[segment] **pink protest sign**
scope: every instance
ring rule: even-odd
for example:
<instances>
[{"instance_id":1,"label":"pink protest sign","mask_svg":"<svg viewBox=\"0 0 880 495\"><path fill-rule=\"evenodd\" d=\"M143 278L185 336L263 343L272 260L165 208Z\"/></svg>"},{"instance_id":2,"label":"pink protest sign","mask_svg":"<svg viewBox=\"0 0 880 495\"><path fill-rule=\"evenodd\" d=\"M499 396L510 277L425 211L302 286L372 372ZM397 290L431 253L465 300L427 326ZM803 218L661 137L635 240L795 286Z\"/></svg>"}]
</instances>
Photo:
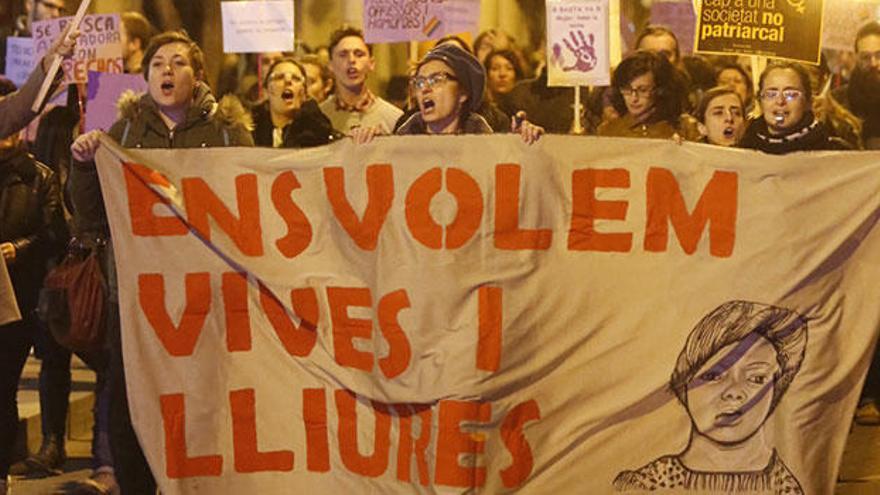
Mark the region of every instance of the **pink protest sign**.
<instances>
[{"instance_id":1,"label":"pink protest sign","mask_svg":"<svg viewBox=\"0 0 880 495\"><path fill-rule=\"evenodd\" d=\"M421 0L364 0L364 28L365 38L368 43L385 42L420 41L437 39L448 34L476 31L480 15L480 0L435 0L428 2Z\"/></svg>"},{"instance_id":2,"label":"pink protest sign","mask_svg":"<svg viewBox=\"0 0 880 495\"><path fill-rule=\"evenodd\" d=\"M651 7L651 23L657 25L661 25L670 29L676 36L678 40L680 50L682 54L690 54L693 50L693 44L695 37L695 32L696 16L693 8L693 4L692 0L663 0L654 2Z\"/></svg>"},{"instance_id":3,"label":"pink protest sign","mask_svg":"<svg viewBox=\"0 0 880 495\"><path fill-rule=\"evenodd\" d=\"M85 124L85 130L89 131L98 129L106 131L118 118L116 105L123 92L130 90L138 93L146 91L148 85L141 74L120 74L89 71L88 76L88 94Z\"/></svg>"}]
</instances>

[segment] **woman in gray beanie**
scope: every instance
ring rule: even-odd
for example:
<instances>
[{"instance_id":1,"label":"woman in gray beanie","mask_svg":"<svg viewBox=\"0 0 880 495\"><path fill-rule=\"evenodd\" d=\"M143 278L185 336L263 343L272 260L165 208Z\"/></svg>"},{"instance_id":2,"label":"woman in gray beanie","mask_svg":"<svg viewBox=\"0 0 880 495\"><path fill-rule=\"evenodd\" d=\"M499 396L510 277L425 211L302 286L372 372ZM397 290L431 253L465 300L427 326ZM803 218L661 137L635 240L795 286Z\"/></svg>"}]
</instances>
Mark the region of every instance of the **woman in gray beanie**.
<instances>
[{"instance_id":1,"label":"woman in gray beanie","mask_svg":"<svg viewBox=\"0 0 880 495\"><path fill-rule=\"evenodd\" d=\"M486 83L485 69L474 56L450 42L437 46L425 55L416 68L415 76L410 80L420 110L402 124L395 134L401 135L418 134L492 134L492 130L484 118L475 112L481 103ZM544 129L528 122L519 116L512 119L511 129L520 135L526 143L534 143L543 134ZM376 128L356 129L352 134L357 143L369 142L377 133Z\"/></svg>"}]
</instances>

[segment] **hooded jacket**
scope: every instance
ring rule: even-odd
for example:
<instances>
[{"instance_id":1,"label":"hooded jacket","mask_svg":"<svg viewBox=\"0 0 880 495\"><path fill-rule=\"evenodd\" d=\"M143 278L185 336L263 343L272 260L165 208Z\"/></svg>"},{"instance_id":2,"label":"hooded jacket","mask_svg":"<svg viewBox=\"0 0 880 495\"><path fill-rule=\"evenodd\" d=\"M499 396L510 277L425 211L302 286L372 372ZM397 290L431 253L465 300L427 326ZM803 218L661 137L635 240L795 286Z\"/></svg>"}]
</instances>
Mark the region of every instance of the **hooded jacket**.
<instances>
[{"instance_id":1,"label":"hooded jacket","mask_svg":"<svg viewBox=\"0 0 880 495\"><path fill-rule=\"evenodd\" d=\"M130 92L123 94L117 106L121 117L107 133L124 147L137 148L194 148L236 146L254 146L250 131L251 121L249 115L236 97L226 96L217 103L206 84L200 84L196 90L196 94L183 122L169 130L160 116L158 107L149 94L135 95ZM94 162L84 163L74 162L68 185L73 206L77 234L90 233L102 235L110 235L97 172Z\"/></svg>"}]
</instances>

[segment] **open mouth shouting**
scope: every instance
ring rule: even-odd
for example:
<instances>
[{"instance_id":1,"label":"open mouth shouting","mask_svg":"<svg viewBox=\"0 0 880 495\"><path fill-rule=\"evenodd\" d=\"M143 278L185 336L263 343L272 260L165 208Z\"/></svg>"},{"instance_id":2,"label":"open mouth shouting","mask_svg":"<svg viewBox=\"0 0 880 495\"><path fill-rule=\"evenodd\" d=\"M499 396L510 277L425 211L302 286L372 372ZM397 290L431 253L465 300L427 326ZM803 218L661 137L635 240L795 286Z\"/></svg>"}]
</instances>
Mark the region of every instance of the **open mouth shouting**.
<instances>
[{"instance_id":1,"label":"open mouth shouting","mask_svg":"<svg viewBox=\"0 0 880 495\"><path fill-rule=\"evenodd\" d=\"M295 102L295 94L293 90L288 88L289 89L286 89L282 92L281 97L285 102L286 103L291 104Z\"/></svg>"},{"instance_id":2,"label":"open mouth shouting","mask_svg":"<svg viewBox=\"0 0 880 495\"><path fill-rule=\"evenodd\" d=\"M172 96L174 92L175 86L174 82L170 80L166 80L161 83L160 87L161 91L164 96Z\"/></svg>"},{"instance_id":3,"label":"open mouth shouting","mask_svg":"<svg viewBox=\"0 0 880 495\"><path fill-rule=\"evenodd\" d=\"M426 97L421 100L422 111L424 114L428 114L432 113L436 106L435 102L431 97Z\"/></svg>"},{"instance_id":4,"label":"open mouth shouting","mask_svg":"<svg viewBox=\"0 0 880 495\"><path fill-rule=\"evenodd\" d=\"M735 138L736 131L734 127L730 126L723 128L723 136L728 139L732 139L731 140Z\"/></svg>"}]
</instances>

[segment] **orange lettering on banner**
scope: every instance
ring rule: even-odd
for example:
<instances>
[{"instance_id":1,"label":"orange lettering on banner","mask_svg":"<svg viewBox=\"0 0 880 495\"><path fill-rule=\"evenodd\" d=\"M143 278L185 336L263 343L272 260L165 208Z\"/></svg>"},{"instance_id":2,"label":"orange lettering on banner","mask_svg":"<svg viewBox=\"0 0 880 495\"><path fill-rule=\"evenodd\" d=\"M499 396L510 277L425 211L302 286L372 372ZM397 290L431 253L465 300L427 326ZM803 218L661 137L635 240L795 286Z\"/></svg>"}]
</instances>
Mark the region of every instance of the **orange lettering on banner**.
<instances>
[{"instance_id":1,"label":"orange lettering on banner","mask_svg":"<svg viewBox=\"0 0 880 495\"><path fill-rule=\"evenodd\" d=\"M710 223L709 230L710 254L717 257L728 257L732 255L736 233L738 178L735 172L716 171L706 186L692 214L688 213L679 185L671 171L660 168L650 168L647 180L647 221L644 247L647 251L662 252L667 250L668 234L668 224L672 223L680 244L685 253L692 254L696 251L706 223Z\"/></svg>"},{"instance_id":2,"label":"orange lettering on banner","mask_svg":"<svg viewBox=\"0 0 880 495\"><path fill-rule=\"evenodd\" d=\"M372 320L348 317L348 308L352 306L370 308L372 304L370 289L364 288L353 288L327 287L327 293L330 309L335 359L338 364L370 372L373 367L373 353L357 350L352 343L354 338L368 339L372 337Z\"/></svg>"},{"instance_id":3,"label":"orange lettering on banner","mask_svg":"<svg viewBox=\"0 0 880 495\"><path fill-rule=\"evenodd\" d=\"M368 199L362 222L358 217L347 197L345 191L344 169L340 167L332 167L324 169L325 188L335 216L341 225L361 249L372 251L376 248L379 234L392 204L394 193L393 172L391 166L387 164L369 165L366 170Z\"/></svg>"},{"instance_id":4,"label":"orange lettering on banner","mask_svg":"<svg viewBox=\"0 0 880 495\"><path fill-rule=\"evenodd\" d=\"M479 288L478 302L479 320L479 333L476 354L476 367L481 370L493 372L498 370L500 366L502 347L502 325L503 321L502 304L502 289L498 287L484 287Z\"/></svg>"},{"instance_id":5,"label":"orange lettering on banner","mask_svg":"<svg viewBox=\"0 0 880 495\"><path fill-rule=\"evenodd\" d=\"M419 478L419 482L424 486L429 485L429 469L426 454L431 438L431 432L432 412L430 406L424 405L400 404L394 406L399 419L399 436L397 476L400 481L411 482L411 458L415 454ZM413 418L416 414L419 418L420 430L418 438L413 441Z\"/></svg>"},{"instance_id":6,"label":"orange lettering on banner","mask_svg":"<svg viewBox=\"0 0 880 495\"><path fill-rule=\"evenodd\" d=\"M155 216L153 207L158 204L167 205L167 201L145 184L152 184L165 187L170 185L167 179L159 173L143 165L135 163L124 163L124 176L129 207L132 231L135 236L175 236L188 234L189 230L185 223L176 216Z\"/></svg>"},{"instance_id":7,"label":"orange lettering on banner","mask_svg":"<svg viewBox=\"0 0 880 495\"><path fill-rule=\"evenodd\" d=\"M406 197L406 204L405 209L407 224L414 238L427 247L433 249L441 249L443 230L432 218L430 212L430 203L432 199L442 188L442 169L434 168L421 175L410 187Z\"/></svg>"},{"instance_id":8,"label":"orange lettering on banner","mask_svg":"<svg viewBox=\"0 0 880 495\"><path fill-rule=\"evenodd\" d=\"M485 445L485 439L483 435L477 432L469 433L463 432L460 427L461 422L480 422L485 423L491 421L491 404L459 401L441 401L439 407L438 433L436 457L435 482L444 485L469 488L484 486L486 478L486 467L476 465L476 459L469 461L470 466L466 467L461 466L459 459L462 454L474 455L483 453Z\"/></svg>"},{"instance_id":9,"label":"orange lettering on banner","mask_svg":"<svg viewBox=\"0 0 880 495\"><path fill-rule=\"evenodd\" d=\"M284 472L294 470L294 452L287 450L283 450L268 452L259 452L258 447L256 425L256 414L255 393L253 389L243 389L230 392L230 408L232 419L234 462L236 473L250 473L272 471Z\"/></svg>"},{"instance_id":10,"label":"orange lettering on banner","mask_svg":"<svg viewBox=\"0 0 880 495\"><path fill-rule=\"evenodd\" d=\"M552 238L552 229L520 229L519 224L521 166L514 164L498 164L496 168L495 232L494 237L495 248L507 250L546 250L551 246Z\"/></svg>"},{"instance_id":11,"label":"orange lettering on banner","mask_svg":"<svg viewBox=\"0 0 880 495\"><path fill-rule=\"evenodd\" d=\"M186 302L178 327L173 323L166 308L166 299L164 274L142 274L138 275L139 301L145 316L165 349L173 356L188 356L193 354L195 346L201 333L211 305L211 294L210 277L208 273L185 274Z\"/></svg>"},{"instance_id":12,"label":"orange lettering on banner","mask_svg":"<svg viewBox=\"0 0 880 495\"><path fill-rule=\"evenodd\" d=\"M288 258L292 258L303 252L309 245L312 239L313 233L310 223L304 212L291 198L291 194L294 190L299 189L301 185L293 172L289 171L279 175L273 183L271 193L273 204L276 210L284 221L288 229L287 235L277 240L276 245L282 255Z\"/></svg>"},{"instance_id":13,"label":"orange lettering on banner","mask_svg":"<svg viewBox=\"0 0 880 495\"><path fill-rule=\"evenodd\" d=\"M326 400L326 393L324 389L303 389L303 418L305 426L306 440L307 470L314 472L325 472L330 471L328 430Z\"/></svg>"},{"instance_id":14,"label":"orange lettering on banner","mask_svg":"<svg viewBox=\"0 0 880 495\"><path fill-rule=\"evenodd\" d=\"M501 427L501 433L502 439L512 458L511 465L501 471L502 482L506 488L514 488L522 484L532 472L534 461L531 448L523 433L524 423L540 419L540 410L536 401L530 400L514 407L506 416Z\"/></svg>"},{"instance_id":15,"label":"orange lettering on banner","mask_svg":"<svg viewBox=\"0 0 880 495\"><path fill-rule=\"evenodd\" d=\"M235 177L236 193L239 214L239 218L235 217L221 200L202 178L186 178L182 180L182 187L188 220L195 230L205 239L210 241L211 235L209 216L213 217L220 229L226 233L245 256L263 256L263 246L257 179L256 174L244 174Z\"/></svg>"},{"instance_id":16,"label":"orange lettering on banner","mask_svg":"<svg viewBox=\"0 0 880 495\"><path fill-rule=\"evenodd\" d=\"M568 250L608 252L629 252L632 247L632 233L603 233L595 231L594 224L595 219L625 220L629 204L625 201L600 201L595 196L596 188L630 188L630 178L629 171L625 169L590 169L573 171L572 182L572 215L568 243Z\"/></svg>"},{"instance_id":17,"label":"orange lettering on banner","mask_svg":"<svg viewBox=\"0 0 880 495\"><path fill-rule=\"evenodd\" d=\"M185 424L186 420L184 398L184 394L169 394L160 396L160 402L165 438L166 473L168 477L174 479L205 476L221 476L223 457L219 455L210 455L195 457L189 457L187 452Z\"/></svg>"},{"instance_id":18,"label":"orange lettering on banner","mask_svg":"<svg viewBox=\"0 0 880 495\"><path fill-rule=\"evenodd\" d=\"M261 305L271 325L286 351L292 356L303 357L308 356L316 344L317 338L316 332L319 315L317 296L313 288L293 289L290 294L291 303L295 313L300 320L298 325L294 323L287 309L268 288L260 284L260 299Z\"/></svg>"},{"instance_id":19,"label":"orange lettering on banner","mask_svg":"<svg viewBox=\"0 0 880 495\"><path fill-rule=\"evenodd\" d=\"M347 390L336 390L335 395L336 404L338 413L339 447L340 456L345 466L352 472L363 476L374 477L382 475L387 470L389 459L391 417L387 406L378 402L370 401L375 417L374 440L373 453L368 456L361 455L358 448L359 439L357 421L356 406L357 400L353 393Z\"/></svg>"},{"instance_id":20,"label":"orange lettering on banner","mask_svg":"<svg viewBox=\"0 0 880 495\"><path fill-rule=\"evenodd\" d=\"M237 272L231 272L222 274L222 291L225 311L227 350L231 352L248 351L252 348L248 300L248 282L245 274Z\"/></svg>"},{"instance_id":21,"label":"orange lettering on banner","mask_svg":"<svg viewBox=\"0 0 880 495\"><path fill-rule=\"evenodd\" d=\"M483 197L478 183L469 174L458 168L446 169L446 187L457 203L456 217L446 228L445 248L450 249L460 248L473 238L480 226L483 213ZM421 175L411 186L406 197L406 216L407 224L414 238L427 247L433 249L440 249L443 245L443 228L433 218L430 212L431 201L442 188L442 169L434 168Z\"/></svg>"},{"instance_id":22,"label":"orange lettering on banner","mask_svg":"<svg viewBox=\"0 0 880 495\"><path fill-rule=\"evenodd\" d=\"M409 342L403 330L398 321L397 317L401 310L410 308L410 302L405 290L399 290L388 294L381 299L378 306L378 320L380 331L389 345L389 354L379 360L379 366L384 375L388 378L393 378L403 373L408 367L411 357L411 350Z\"/></svg>"}]
</instances>

